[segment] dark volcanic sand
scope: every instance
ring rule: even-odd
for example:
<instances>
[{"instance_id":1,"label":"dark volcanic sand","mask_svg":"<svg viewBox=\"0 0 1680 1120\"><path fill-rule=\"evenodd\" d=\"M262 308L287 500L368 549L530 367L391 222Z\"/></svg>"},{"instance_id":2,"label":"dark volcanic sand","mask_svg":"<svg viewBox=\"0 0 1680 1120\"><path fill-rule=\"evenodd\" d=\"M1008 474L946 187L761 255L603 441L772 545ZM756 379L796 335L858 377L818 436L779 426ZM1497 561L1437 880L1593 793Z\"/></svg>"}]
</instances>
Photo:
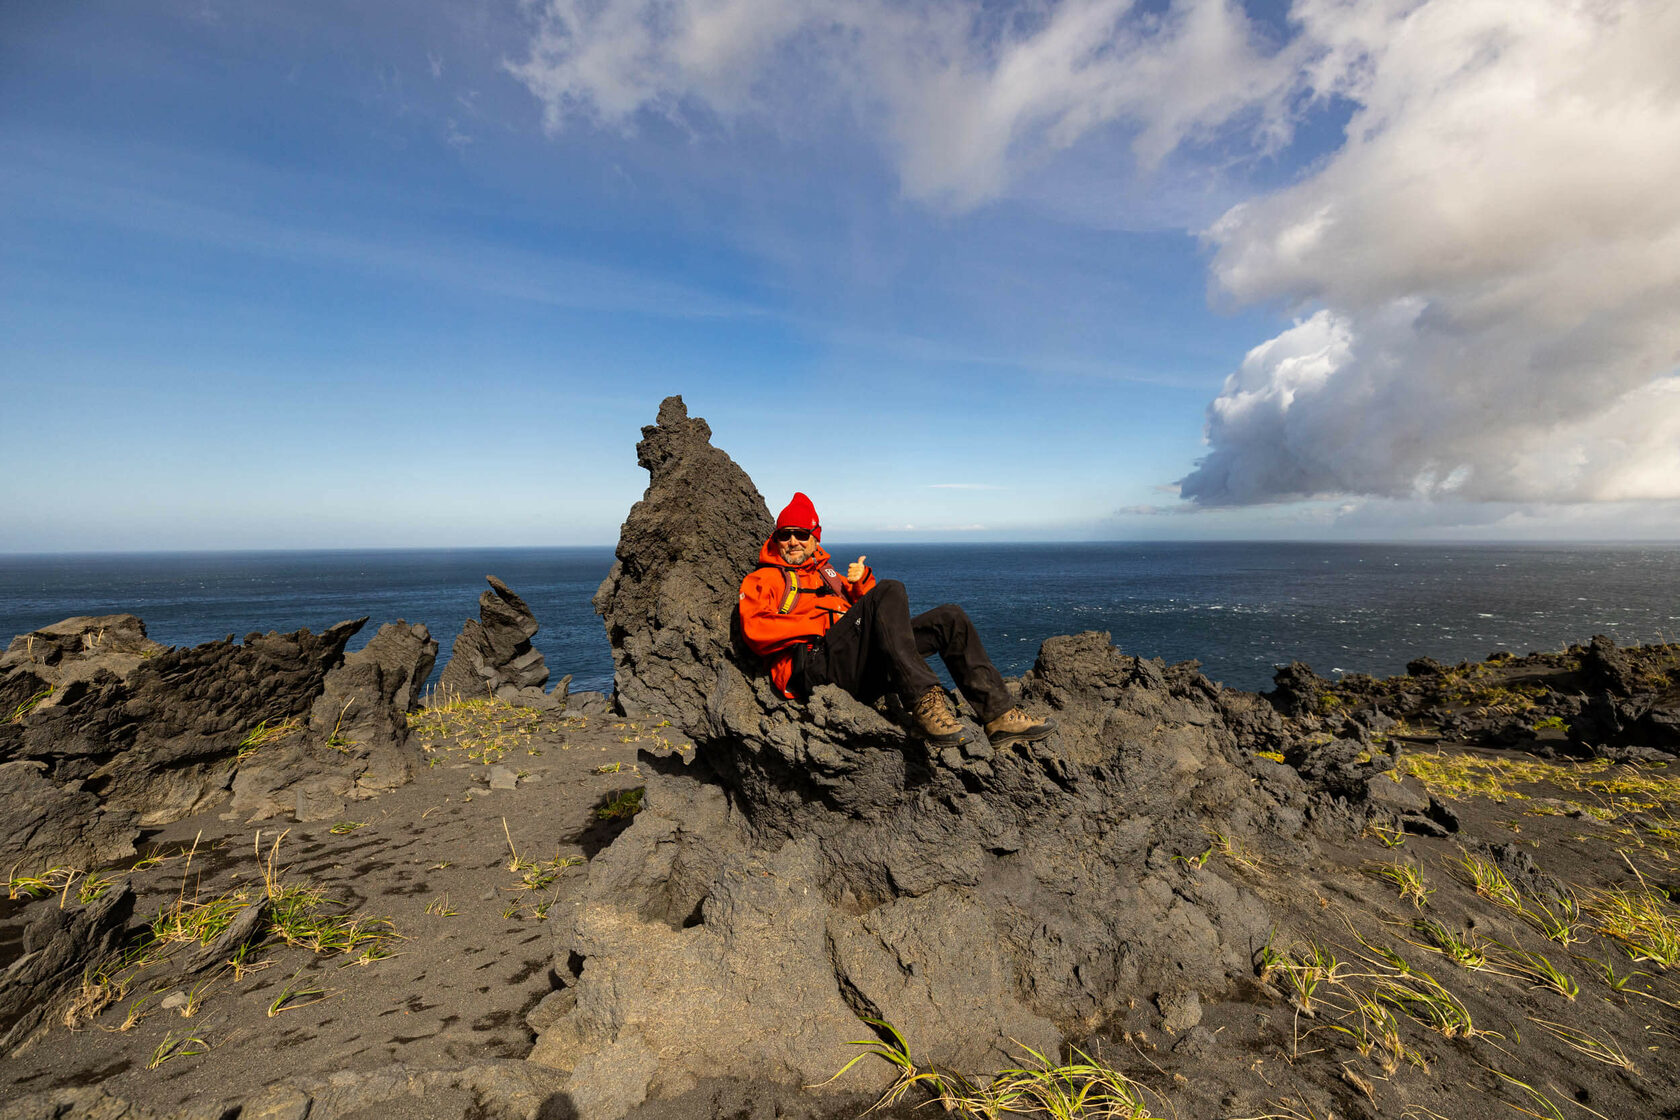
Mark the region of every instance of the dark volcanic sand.
<instances>
[{"instance_id":1,"label":"dark volcanic sand","mask_svg":"<svg viewBox=\"0 0 1680 1120\"><path fill-rule=\"evenodd\" d=\"M269 965L236 981L228 968L213 969L182 983L167 983L166 965L142 972L125 999L78 1032L57 1025L3 1066L0 1100L48 1089L103 1083L109 1093L161 1111L196 1101L242 1098L294 1077L389 1066L450 1067L496 1058L523 1059L534 1040L523 1015L551 990L552 936L539 910L584 870L571 866L540 892L519 889L521 876L510 870L509 835L521 859L588 858L617 831L595 819L594 808L616 792L637 786L637 750L665 752L681 740L674 732L619 720L545 716L529 742L512 745L498 764L520 776L516 789L489 789L489 765L469 760L462 749L436 749L411 785L349 807L345 820L362 826L334 835L336 822L245 821L205 812L150 834L141 852L168 855L162 864L130 876L140 896L136 919L185 898L206 900L244 886L261 895L265 861L277 837L283 881L316 885L351 914L388 919L400 937L390 958L357 965L354 954L326 954L272 942L250 956ZM168 1033L204 1039L212 1049L145 1068ZM329 998L268 1015L268 1007L287 984L328 990ZM173 991L190 992L207 978L202 1005L190 1019L157 1005ZM144 997L140 1021L122 1029L131 1009ZM461 1116L461 1110L439 1100L439 1115ZM50 896L26 904L31 909L58 904ZM595 773L617 763L619 773ZM6 902L11 917L22 903Z\"/></svg>"}]
</instances>

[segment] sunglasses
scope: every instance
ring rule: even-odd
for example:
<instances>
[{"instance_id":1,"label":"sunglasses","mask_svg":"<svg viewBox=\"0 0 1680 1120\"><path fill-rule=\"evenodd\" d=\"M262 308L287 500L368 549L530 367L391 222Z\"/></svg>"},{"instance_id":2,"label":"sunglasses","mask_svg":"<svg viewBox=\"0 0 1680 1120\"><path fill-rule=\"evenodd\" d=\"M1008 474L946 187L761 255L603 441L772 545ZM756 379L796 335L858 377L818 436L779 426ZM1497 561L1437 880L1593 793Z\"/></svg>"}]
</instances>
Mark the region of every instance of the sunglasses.
<instances>
[{"instance_id":1,"label":"sunglasses","mask_svg":"<svg viewBox=\"0 0 1680 1120\"><path fill-rule=\"evenodd\" d=\"M780 528L775 531L774 539L778 541L796 540L803 541L810 539L812 533L808 530L797 528Z\"/></svg>"}]
</instances>

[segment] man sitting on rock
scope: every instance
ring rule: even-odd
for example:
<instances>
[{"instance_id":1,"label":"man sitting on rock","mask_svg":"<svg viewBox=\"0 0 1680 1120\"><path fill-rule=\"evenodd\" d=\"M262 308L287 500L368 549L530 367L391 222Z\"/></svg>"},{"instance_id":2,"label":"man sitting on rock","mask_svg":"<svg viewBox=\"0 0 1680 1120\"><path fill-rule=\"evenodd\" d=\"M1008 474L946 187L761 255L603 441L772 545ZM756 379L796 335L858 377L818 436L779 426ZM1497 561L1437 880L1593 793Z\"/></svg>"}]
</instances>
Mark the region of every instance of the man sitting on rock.
<instances>
[{"instance_id":1,"label":"man sitting on rock","mask_svg":"<svg viewBox=\"0 0 1680 1120\"><path fill-rule=\"evenodd\" d=\"M924 659L938 652L962 692L979 714L992 746L1043 738L1055 728L1053 719L1035 720L1014 706L1003 679L989 659L967 614L957 605L947 604L911 618L904 586L898 580L877 581L861 555L841 576L820 544L821 526L809 497L798 492L777 518L775 531L760 549L759 566L743 580L738 603L742 632L748 647L768 661L773 684L789 699L808 694L819 685L834 684L868 703L895 689L912 712L923 737L938 746L952 746L965 740L940 682Z\"/></svg>"}]
</instances>

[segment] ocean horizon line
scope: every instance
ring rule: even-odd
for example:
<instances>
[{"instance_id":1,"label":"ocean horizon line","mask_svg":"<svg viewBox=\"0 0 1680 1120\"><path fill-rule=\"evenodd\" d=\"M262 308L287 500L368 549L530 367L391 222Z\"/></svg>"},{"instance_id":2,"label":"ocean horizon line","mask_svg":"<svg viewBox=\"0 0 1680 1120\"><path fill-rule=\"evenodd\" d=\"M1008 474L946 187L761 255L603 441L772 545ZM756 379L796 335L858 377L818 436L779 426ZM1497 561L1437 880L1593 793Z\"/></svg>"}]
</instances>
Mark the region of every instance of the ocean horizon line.
<instances>
[{"instance_id":1,"label":"ocean horizon line","mask_svg":"<svg viewBox=\"0 0 1680 1120\"><path fill-rule=\"evenodd\" d=\"M1611 540L1551 539L1424 539L1312 540L1292 538L1239 537L1208 539L967 539L901 540L884 538L846 538L848 548L886 545L896 549L986 547L1050 548L1259 546L1297 548L1413 548L1438 550L1455 548L1568 549L1617 549L1640 548L1680 549L1680 539L1627 538ZM467 553L612 552L618 545L613 543L554 545L370 545L272 548L224 548L88 549L0 551L0 563L21 560L318 555L374 555L440 553Z\"/></svg>"}]
</instances>

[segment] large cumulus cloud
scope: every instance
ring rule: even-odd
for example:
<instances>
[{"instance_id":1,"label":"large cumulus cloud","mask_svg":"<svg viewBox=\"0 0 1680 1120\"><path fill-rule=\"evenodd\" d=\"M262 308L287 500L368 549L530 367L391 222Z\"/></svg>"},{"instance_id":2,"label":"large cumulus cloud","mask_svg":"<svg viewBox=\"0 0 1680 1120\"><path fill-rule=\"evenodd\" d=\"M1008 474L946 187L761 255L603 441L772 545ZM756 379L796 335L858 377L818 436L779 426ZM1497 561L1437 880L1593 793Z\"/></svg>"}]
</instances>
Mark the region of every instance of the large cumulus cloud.
<instances>
[{"instance_id":1,"label":"large cumulus cloud","mask_svg":"<svg viewBox=\"0 0 1680 1120\"><path fill-rule=\"evenodd\" d=\"M1284 35L1259 29L1236 0L1173 0L1163 8L1127 0L926 0L912 5L890 0L532 0L536 25L528 53L509 66L540 100L552 129L579 121L628 130L652 112L699 130L749 115L787 129L813 127L838 110L881 136L907 196L961 209L1010 193L1059 150L1124 136L1137 166L1152 168L1177 151L1216 161L1281 151L1305 113L1351 105L1343 142L1286 187L1235 206L1207 230L1213 286L1223 299L1278 306L1295 324L1252 350L1207 409L1207 455L1181 483L1182 496L1206 507L1342 494L1463 501L1582 502L1680 498L1680 3L1663 0L1295 0Z\"/></svg>"},{"instance_id":2,"label":"large cumulus cloud","mask_svg":"<svg viewBox=\"0 0 1680 1120\"><path fill-rule=\"evenodd\" d=\"M1345 95L1357 104L1343 145L1320 169L1283 191L1236 206L1209 230L1215 283L1239 300L1282 300L1302 308L1297 324L1252 351L1207 410L1210 453L1182 483L1183 495L1205 505L1235 504L1339 493L1524 501L1571 502L1680 497L1680 74L1680 6L1669 3L1461 0L1377 4L1302 0L1293 13L1319 51L1309 75L1316 93Z\"/></svg>"}]
</instances>

